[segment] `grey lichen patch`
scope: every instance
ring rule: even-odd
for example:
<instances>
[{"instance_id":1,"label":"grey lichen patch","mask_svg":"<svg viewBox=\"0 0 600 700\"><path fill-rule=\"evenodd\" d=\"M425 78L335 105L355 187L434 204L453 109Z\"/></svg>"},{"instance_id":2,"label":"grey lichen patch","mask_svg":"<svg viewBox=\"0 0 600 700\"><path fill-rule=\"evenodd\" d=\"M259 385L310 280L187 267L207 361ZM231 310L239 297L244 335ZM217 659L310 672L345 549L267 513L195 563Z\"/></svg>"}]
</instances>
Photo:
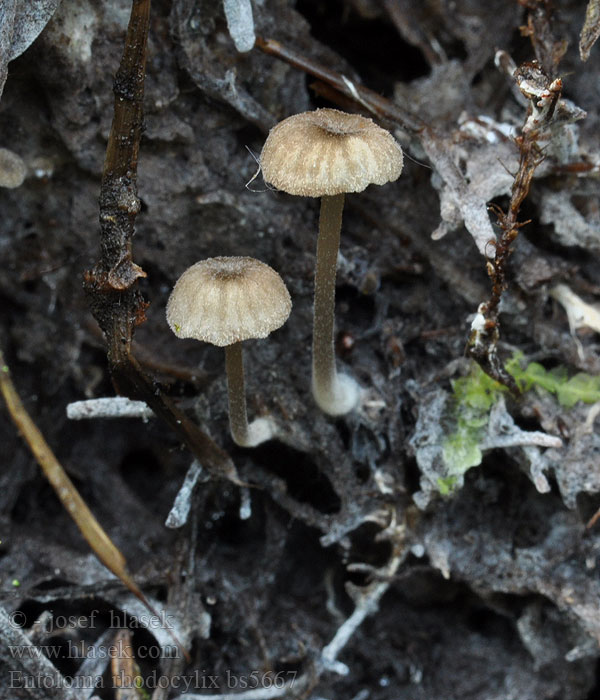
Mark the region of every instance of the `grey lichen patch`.
<instances>
[{"instance_id":1,"label":"grey lichen patch","mask_svg":"<svg viewBox=\"0 0 600 700\"><path fill-rule=\"evenodd\" d=\"M96 34L98 19L96 12L88 0L63 0L46 30L47 37L60 52L73 62L88 63L92 57L92 45Z\"/></svg>"},{"instance_id":2,"label":"grey lichen patch","mask_svg":"<svg viewBox=\"0 0 600 700\"><path fill-rule=\"evenodd\" d=\"M252 6L250 0L224 0L223 4L229 32L232 39L236 47L239 52L248 52L253 48L256 38L252 10Z\"/></svg>"}]
</instances>

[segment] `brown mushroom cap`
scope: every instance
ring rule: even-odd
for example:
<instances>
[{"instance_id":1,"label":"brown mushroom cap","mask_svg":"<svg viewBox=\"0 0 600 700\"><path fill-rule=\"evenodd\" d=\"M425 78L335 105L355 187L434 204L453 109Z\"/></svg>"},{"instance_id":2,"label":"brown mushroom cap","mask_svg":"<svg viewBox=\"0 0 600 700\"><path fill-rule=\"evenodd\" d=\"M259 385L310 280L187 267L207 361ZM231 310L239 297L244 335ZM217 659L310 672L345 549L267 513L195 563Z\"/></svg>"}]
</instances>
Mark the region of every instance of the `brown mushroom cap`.
<instances>
[{"instance_id":1,"label":"brown mushroom cap","mask_svg":"<svg viewBox=\"0 0 600 700\"><path fill-rule=\"evenodd\" d=\"M371 119L333 109L326 108L294 115L284 120L271 129L261 153L260 163L265 181L290 194L315 197L362 191L370 184L382 185L398 178L402 170L403 158L401 148L392 135L374 123Z\"/></svg>"},{"instance_id":2,"label":"brown mushroom cap","mask_svg":"<svg viewBox=\"0 0 600 700\"><path fill-rule=\"evenodd\" d=\"M193 338L219 346L225 346L251 338L264 338L286 321L290 313L292 304L288 291L281 277L268 265L250 257L215 257L196 263L185 271L177 282L168 300L166 314L169 326L179 338Z\"/></svg>"}]
</instances>

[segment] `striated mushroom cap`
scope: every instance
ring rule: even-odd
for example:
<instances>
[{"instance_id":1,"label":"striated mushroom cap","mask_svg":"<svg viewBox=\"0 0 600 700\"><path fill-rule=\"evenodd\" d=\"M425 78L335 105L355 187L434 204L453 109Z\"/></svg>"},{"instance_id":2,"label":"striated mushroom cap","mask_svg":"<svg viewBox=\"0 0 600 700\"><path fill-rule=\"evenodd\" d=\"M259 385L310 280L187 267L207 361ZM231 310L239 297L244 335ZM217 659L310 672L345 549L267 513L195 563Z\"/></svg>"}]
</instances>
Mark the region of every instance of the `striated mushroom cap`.
<instances>
[{"instance_id":1,"label":"striated mushroom cap","mask_svg":"<svg viewBox=\"0 0 600 700\"><path fill-rule=\"evenodd\" d=\"M315 197L362 191L370 184L382 185L398 178L402 170L403 161L402 150L392 135L374 123L371 119L333 109L326 108L297 114L284 120L271 129L261 153L260 163L265 181L290 194Z\"/></svg>"},{"instance_id":2,"label":"striated mushroom cap","mask_svg":"<svg viewBox=\"0 0 600 700\"><path fill-rule=\"evenodd\" d=\"M263 338L284 324L291 312L291 298L281 277L268 265L250 257L215 257L198 262L186 270L176 283L167 303L166 315L169 326L179 338L193 338L219 346L225 346L251 338Z\"/></svg>"}]
</instances>

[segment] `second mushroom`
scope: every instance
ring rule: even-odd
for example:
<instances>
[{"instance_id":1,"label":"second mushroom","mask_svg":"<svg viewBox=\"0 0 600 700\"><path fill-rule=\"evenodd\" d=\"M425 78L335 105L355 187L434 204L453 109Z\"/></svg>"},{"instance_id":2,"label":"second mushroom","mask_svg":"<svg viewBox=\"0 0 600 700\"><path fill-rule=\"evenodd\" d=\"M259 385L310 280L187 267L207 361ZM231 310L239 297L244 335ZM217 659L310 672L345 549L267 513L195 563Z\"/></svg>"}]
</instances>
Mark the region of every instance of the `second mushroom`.
<instances>
[{"instance_id":1,"label":"second mushroom","mask_svg":"<svg viewBox=\"0 0 600 700\"><path fill-rule=\"evenodd\" d=\"M334 349L334 316L336 272L345 193L361 192L370 184L382 185L398 178L402 170L403 160L401 148L392 135L367 118L333 109L319 109L292 116L282 121L271 130L261 152L260 163L265 181L289 194L321 198L321 205L315 281L312 375L312 390L316 402L323 411L331 415L342 415L356 408L360 398L360 385L348 375L337 374Z\"/></svg>"},{"instance_id":2,"label":"second mushroom","mask_svg":"<svg viewBox=\"0 0 600 700\"><path fill-rule=\"evenodd\" d=\"M166 315L169 326L179 338L192 338L225 347L229 406L229 418L232 437L236 444L245 447L253 447L275 436L276 430L273 420L261 417L248 424L241 341L253 338L264 338L285 323L291 311L291 300L283 280L271 267L253 258L245 257L214 257L197 263L186 270L178 280L168 300Z\"/></svg>"}]
</instances>

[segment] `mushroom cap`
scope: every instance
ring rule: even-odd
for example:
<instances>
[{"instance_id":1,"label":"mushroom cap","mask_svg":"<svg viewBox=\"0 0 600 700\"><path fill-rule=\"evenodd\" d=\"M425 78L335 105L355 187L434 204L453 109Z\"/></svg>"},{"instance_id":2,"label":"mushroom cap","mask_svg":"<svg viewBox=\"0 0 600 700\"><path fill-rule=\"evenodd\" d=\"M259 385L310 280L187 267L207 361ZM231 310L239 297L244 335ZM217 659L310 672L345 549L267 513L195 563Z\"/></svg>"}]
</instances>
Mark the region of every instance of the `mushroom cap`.
<instances>
[{"instance_id":1,"label":"mushroom cap","mask_svg":"<svg viewBox=\"0 0 600 700\"><path fill-rule=\"evenodd\" d=\"M179 338L193 338L219 346L225 346L251 338L263 338L285 323L291 311L291 298L281 277L268 265L250 257L215 257L198 262L186 270L176 283L167 303L166 315L169 326Z\"/></svg>"},{"instance_id":2,"label":"mushroom cap","mask_svg":"<svg viewBox=\"0 0 600 700\"><path fill-rule=\"evenodd\" d=\"M25 163L17 154L6 148L0 148L0 187L11 188L16 188L22 185L25 179L27 173L27 169Z\"/></svg>"},{"instance_id":3,"label":"mushroom cap","mask_svg":"<svg viewBox=\"0 0 600 700\"><path fill-rule=\"evenodd\" d=\"M352 192L361 192L370 184L382 185L398 178L402 170L403 161L402 150L392 135L367 118L333 109L324 108L298 114L284 120L271 129L261 153L260 163L265 181L290 194L316 197Z\"/></svg>"}]
</instances>

